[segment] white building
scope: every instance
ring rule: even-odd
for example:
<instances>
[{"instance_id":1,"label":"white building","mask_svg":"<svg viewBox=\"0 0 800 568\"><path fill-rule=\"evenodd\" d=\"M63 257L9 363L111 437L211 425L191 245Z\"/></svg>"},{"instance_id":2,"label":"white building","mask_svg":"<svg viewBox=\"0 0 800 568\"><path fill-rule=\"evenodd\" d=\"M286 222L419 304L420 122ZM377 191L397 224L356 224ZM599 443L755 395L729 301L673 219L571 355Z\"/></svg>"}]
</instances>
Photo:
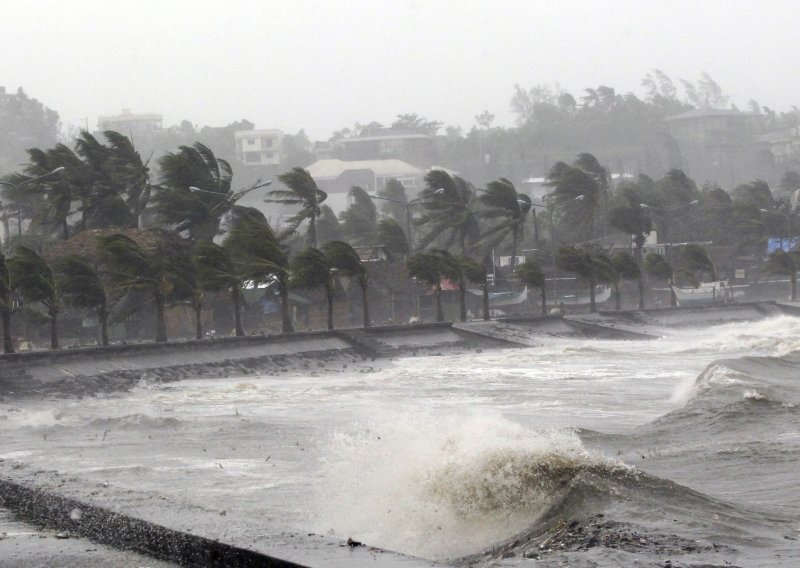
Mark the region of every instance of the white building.
<instances>
[{"instance_id":1,"label":"white building","mask_svg":"<svg viewBox=\"0 0 800 568\"><path fill-rule=\"evenodd\" d=\"M284 133L277 129L266 129L262 130L252 130L236 131L235 136L236 157L246 165L258 166L263 165L276 165L280 163L283 157L283 143Z\"/></svg>"},{"instance_id":2,"label":"white building","mask_svg":"<svg viewBox=\"0 0 800 568\"><path fill-rule=\"evenodd\" d=\"M153 113L137 114L132 113L129 109L123 109L119 115L102 115L98 117L98 128L99 132L112 131L137 139L146 138L150 135L161 130L163 119L162 115Z\"/></svg>"}]
</instances>

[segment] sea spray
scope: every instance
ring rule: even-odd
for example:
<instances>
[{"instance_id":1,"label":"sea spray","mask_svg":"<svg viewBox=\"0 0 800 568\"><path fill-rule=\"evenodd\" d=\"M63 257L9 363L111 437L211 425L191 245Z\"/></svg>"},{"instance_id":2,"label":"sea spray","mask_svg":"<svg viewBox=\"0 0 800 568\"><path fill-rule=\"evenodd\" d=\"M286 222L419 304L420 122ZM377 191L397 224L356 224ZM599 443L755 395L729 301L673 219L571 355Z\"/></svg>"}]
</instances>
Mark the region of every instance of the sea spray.
<instances>
[{"instance_id":1,"label":"sea spray","mask_svg":"<svg viewBox=\"0 0 800 568\"><path fill-rule=\"evenodd\" d=\"M398 414L368 428L355 426L351 432L333 434L322 465L318 518L319 528L344 539L351 537L366 543L429 558L444 559L474 553L521 532L535 522L563 486L584 469L626 470L625 466L586 449L573 431L529 429L493 413L451 413L445 416L410 411Z\"/></svg>"}]
</instances>

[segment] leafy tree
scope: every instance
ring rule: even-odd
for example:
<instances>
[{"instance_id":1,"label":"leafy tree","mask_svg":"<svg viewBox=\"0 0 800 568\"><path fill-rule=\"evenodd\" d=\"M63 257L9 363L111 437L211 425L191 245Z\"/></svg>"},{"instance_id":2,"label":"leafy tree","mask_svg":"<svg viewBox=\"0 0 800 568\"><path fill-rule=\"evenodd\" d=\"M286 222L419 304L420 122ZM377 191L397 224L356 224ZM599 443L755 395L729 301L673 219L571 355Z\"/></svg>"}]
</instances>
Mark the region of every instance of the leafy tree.
<instances>
[{"instance_id":1,"label":"leafy tree","mask_svg":"<svg viewBox=\"0 0 800 568\"><path fill-rule=\"evenodd\" d=\"M428 120L414 113L398 114L397 119L391 124L392 128L405 129L412 130L433 136L435 136L437 132L442 126L442 122L433 120Z\"/></svg>"},{"instance_id":2,"label":"leafy tree","mask_svg":"<svg viewBox=\"0 0 800 568\"><path fill-rule=\"evenodd\" d=\"M441 293L442 292L441 283L442 279L448 277L458 270L455 264L455 260L448 252L441 249L435 249L429 252L422 252L409 256L406 261L407 270L409 275L433 286L435 291L437 314L437 322L444 322L444 314L442 306Z\"/></svg>"},{"instance_id":3,"label":"leafy tree","mask_svg":"<svg viewBox=\"0 0 800 568\"><path fill-rule=\"evenodd\" d=\"M383 198L381 208L382 213L393 219L402 226L406 225L407 205L408 201L405 189L401 182L394 178L390 178L386 182L383 188L378 190L378 195Z\"/></svg>"},{"instance_id":4,"label":"leafy tree","mask_svg":"<svg viewBox=\"0 0 800 568\"><path fill-rule=\"evenodd\" d=\"M709 274L712 281L717 281L717 276L716 269L707 249L700 245L690 244L683 247L678 263L676 273L681 277L688 281L695 286L697 286L701 277L705 274Z\"/></svg>"},{"instance_id":5,"label":"leafy tree","mask_svg":"<svg viewBox=\"0 0 800 568\"><path fill-rule=\"evenodd\" d=\"M474 209L475 191L471 184L457 176L451 176L443 170L432 170L425 175L426 187L422 193L423 200L420 202L425 211L416 224L427 228L427 233L420 239L419 246L424 248L438 238L446 248L457 243L459 252L466 254L467 246L476 242L479 235L479 222Z\"/></svg>"},{"instance_id":6,"label":"leafy tree","mask_svg":"<svg viewBox=\"0 0 800 568\"><path fill-rule=\"evenodd\" d=\"M516 272L521 281L530 287L539 289L541 298L541 315L546 315L547 311L546 289L545 282L545 276L543 270L535 260L527 259L517 268Z\"/></svg>"},{"instance_id":7,"label":"leafy tree","mask_svg":"<svg viewBox=\"0 0 800 568\"><path fill-rule=\"evenodd\" d=\"M320 208L320 214L316 222L316 227L317 237L321 243L333 240L340 240L343 238L344 228L340 222L336 215L330 207L323 204Z\"/></svg>"},{"instance_id":8,"label":"leafy tree","mask_svg":"<svg viewBox=\"0 0 800 568\"><path fill-rule=\"evenodd\" d=\"M167 342L165 311L168 297L175 287L175 283L181 276L174 260L178 253L179 245L162 232L153 247L146 248L127 236L121 234L99 237L98 242L98 249L109 272L111 287L114 293L141 292L150 296L155 304L156 312L156 325L155 342Z\"/></svg>"},{"instance_id":9,"label":"leafy tree","mask_svg":"<svg viewBox=\"0 0 800 568\"><path fill-rule=\"evenodd\" d=\"M390 218L378 220L376 235L377 242L385 246L388 254L391 256L404 256L409 253L409 245L405 234L398 222Z\"/></svg>"},{"instance_id":10,"label":"leafy tree","mask_svg":"<svg viewBox=\"0 0 800 568\"><path fill-rule=\"evenodd\" d=\"M613 270L609 273L614 276L611 282L614 290L615 304L615 311L621 311L621 303L620 280L636 280L641 283L641 271L640 266L629 253L620 252L611 257L611 261ZM644 304L640 295L640 306Z\"/></svg>"},{"instance_id":11,"label":"leafy tree","mask_svg":"<svg viewBox=\"0 0 800 568\"><path fill-rule=\"evenodd\" d=\"M223 216L232 208L236 200L243 192L233 193L231 187L233 172L228 161L217 158L209 148L198 142L191 146L181 146L178 152L169 152L159 159L162 182L153 198L155 210L162 222L174 226L177 232L187 232L192 240L211 240L218 234ZM192 186L203 191L192 191Z\"/></svg>"},{"instance_id":12,"label":"leafy tree","mask_svg":"<svg viewBox=\"0 0 800 568\"><path fill-rule=\"evenodd\" d=\"M349 242L362 245L373 244L377 220L377 209L372 199L364 189L358 186L353 186L349 193L352 203L346 210L342 212L340 217L343 225L344 232Z\"/></svg>"},{"instance_id":13,"label":"leafy tree","mask_svg":"<svg viewBox=\"0 0 800 568\"><path fill-rule=\"evenodd\" d=\"M644 268L648 275L659 280L665 281L669 284L673 283L674 270L673 266L661 255L656 253L649 253L644 260ZM670 289L671 306L677 306L677 299L674 290Z\"/></svg>"},{"instance_id":14,"label":"leafy tree","mask_svg":"<svg viewBox=\"0 0 800 568\"><path fill-rule=\"evenodd\" d=\"M483 238L487 247L493 247L508 238L511 238L511 255L510 272L514 271L518 245L524 234L524 226L527 215L532 209L531 201L528 196L517 192L513 184L505 178L501 178L497 181L490 182L478 200L486 207L479 215L483 218L497 222L483 232Z\"/></svg>"},{"instance_id":15,"label":"leafy tree","mask_svg":"<svg viewBox=\"0 0 800 568\"><path fill-rule=\"evenodd\" d=\"M296 229L304 220L309 219L308 240L310 248L317 248L316 220L321 214L321 204L327 198L327 194L319 189L308 171L298 166L289 171L277 177L289 189L283 190L273 190L268 193L270 197L267 201L292 206L300 206L300 211L289 220L292 225L292 231Z\"/></svg>"},{"instance_id":16,"label":"leafy tree","mask_svg":"<svg viewBox=\"0 0 800 568\"><path fill-rule=\"evenodd\" d=\"M560 222L564 225L574 227L576 236L582 240L588 240L594 238L594 221L601 197L599 186L593 176L576 167L568 167L562 171L550 172L560 176L556 179L551 177L549 182L555 186L552 195L552 204L560 213Z\"/></svg>"},{"instance_id":17,"label":"leafy tree","mask_svg":"<svg viewBox=\"0 0 800 568\"><path fill-rule=\"evenodd\" d=\"M334 282L331 272L332 266L323 252L314 248L307 248L296 256L291 265L291 285L296 287L317 288L324 288L327 304L327 326L330 331L334 328L333 321Z\"/></svg>"},{"instance_id":18,"label":"leafy tree","mask_svg":"<svg viewBox=\"0 0 800 568\"><path fill-rule=\"evenodd\" d=\"M38 302L44 305L50 326L51 349L59 349L57 318L63 304L62 285L60 277L50 265L36 252L26 247L20 246L13 257L9 259L11 278L15 288L26 302L34 303Z\"/></svg>"},{"instance_id":19,"label":"leafy tree","mask_svg":"<svg viewBox=\"0 0 800 568\"><path fill-rule=\"evenodd\" d=\"M635 247L635 261L639 269L639 275L637 280L638 294L638 306L641 310L645 307L644 294L644 283L642 277L643 247L652 229L652 222L649 216L641 206L643 197L638 186L628 186L621 191L622 204L609 211L609 222L611 226L631 236Z\"/></svg>"},{"instance_id":20,"label":"leafy tree","mask_svg":"<svg viewBox=\"0 0 800 568\"><path fill-rule=\"evenodd\" d=\"M764 271L770 274L775 274L789 276L791 285L791 301L797 301L797 271L800 270L800 253L794 251L788 253L779 249L770 255L764 267Z\"/></svg>"},{"instance_id":21,"label":"leafy tree","mask_svg":"<svg viewBox=\"0 0 800 568\"><path fill-rule=\"evenodd\" d=\"M98 268L85 258L73 254L65 257L60 261L59 266L62 277L62 287L64 302L69 305L79 308L93 310L97 312L101 344L105 346L109 345L108 322L114 300L110 297L104 280Z\"/></svg>"},{"instance_id":22,"label":"leafy tree","mask_svg":"<svg viewBox=\"0 0 800 568\"><path fill-rule=\"evenodd\" d=\"M8 261L5 255L0 250L0 319L2 323L4 353L15 353L11 336L11 315L13 308L12 294L13 290L13 285L11 278Z\"/></svg>"},{"instance_id":23,"label":"leafy tree","mask_svg":"<svg viewBox=\"0 0 800 568\"><path fill-rule=\"evenodd\" d=\"M368 277L367 270L357 252L347 243L340 241L329 241L323 245L322 250L332 268L348 276L357 280L362 294L363 322L363 327L368 328L370 324L368 296Z\"/></svg>"}]
</instances>

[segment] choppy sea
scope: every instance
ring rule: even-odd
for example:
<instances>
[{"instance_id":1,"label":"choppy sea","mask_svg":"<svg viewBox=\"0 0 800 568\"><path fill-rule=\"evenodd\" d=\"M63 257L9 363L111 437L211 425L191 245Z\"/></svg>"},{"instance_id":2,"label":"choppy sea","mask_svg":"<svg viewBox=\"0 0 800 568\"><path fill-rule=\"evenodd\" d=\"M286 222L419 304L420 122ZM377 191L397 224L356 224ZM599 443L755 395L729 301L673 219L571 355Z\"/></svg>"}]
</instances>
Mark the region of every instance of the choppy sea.
<instances>
[{"instance_id":1,"label":"choppy sea","mask_svg":"<svg viewBox=\"0 0 800 568\"><path fill-rule=\"evenodd\" d=\"M76 476L89 484L157 495L168 521L171 509L220 513L218 536L235 535L257 542L293 531L305 531L368 544L457 565L533 566L799 566L800 554L800 319L782 316L755 322L644 331L661 336L651 341L615 341L549 337L528 348L414 357L271 376L193 380L161 385L143 381L132 392L78 400L8 401L0 404L0 459Z\"/></svg>"}]
</instances>

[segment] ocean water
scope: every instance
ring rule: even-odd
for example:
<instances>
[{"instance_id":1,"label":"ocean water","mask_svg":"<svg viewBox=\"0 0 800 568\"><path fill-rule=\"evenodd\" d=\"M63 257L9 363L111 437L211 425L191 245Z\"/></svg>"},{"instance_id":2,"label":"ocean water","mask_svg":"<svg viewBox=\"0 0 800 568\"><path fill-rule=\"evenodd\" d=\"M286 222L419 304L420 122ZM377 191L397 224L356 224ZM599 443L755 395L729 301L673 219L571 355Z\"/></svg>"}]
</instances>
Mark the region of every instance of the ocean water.
<instances>
[{"instance_id":1,"label":"ocean water","mask_svg":"<svg viewBox=\"0 0 800 568\"><path fill-rule=\"evenodd\" d=\"M661 337L651 341L618 341L545 338L536 347L398 359L306 373L155 384L143 380L131 393L82 399L0 403L0 459L72 475L111 494L134 490L154 497L138 504L140 513L161 522L261 546L294 530L348 539L456 565L529 566L583 566L732 566L800 566L800 319L782 316L749 323L733 323L706 328L644 329Z\"/></svg>"}]
</instances>

